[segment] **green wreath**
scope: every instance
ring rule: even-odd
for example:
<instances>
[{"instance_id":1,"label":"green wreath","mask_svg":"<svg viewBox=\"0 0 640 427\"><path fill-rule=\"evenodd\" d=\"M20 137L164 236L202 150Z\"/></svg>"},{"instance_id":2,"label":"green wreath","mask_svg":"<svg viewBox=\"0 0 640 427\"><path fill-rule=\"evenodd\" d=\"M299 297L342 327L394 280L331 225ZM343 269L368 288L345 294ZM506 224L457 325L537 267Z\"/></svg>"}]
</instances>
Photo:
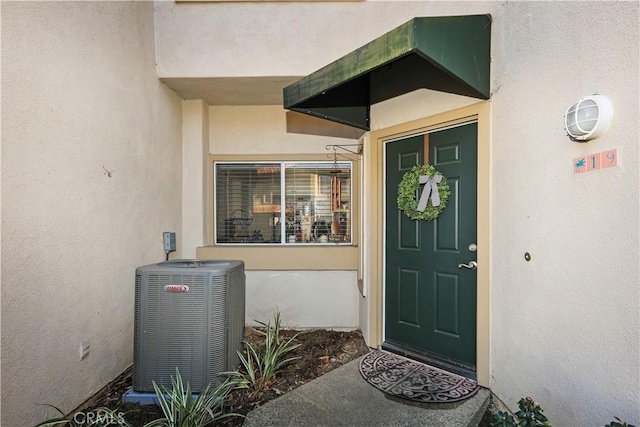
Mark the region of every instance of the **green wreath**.
<instances>
[{"instance_id":1,"label":"green wreath","mask_svg":"<svg viewBox=\"0 0 640 427\"><path fill-rule=\"evenodd\" d=\"M441 174L431 165L416 165L408 172L403 177L398 187L398 194L397 201L398 209L404 211L405 215L414 220L426 220L431 221L438 217L445 208L450 194L450 188L445 177ZM442 177L441 181L437 183L437 187L440 200L439 206L433 206L431 197L429 197L425 211L419 211L418 207L420 196L418 192L421 186L419 180L422 175L433 177L440 174Z\"/></svg>"}]
</instances>

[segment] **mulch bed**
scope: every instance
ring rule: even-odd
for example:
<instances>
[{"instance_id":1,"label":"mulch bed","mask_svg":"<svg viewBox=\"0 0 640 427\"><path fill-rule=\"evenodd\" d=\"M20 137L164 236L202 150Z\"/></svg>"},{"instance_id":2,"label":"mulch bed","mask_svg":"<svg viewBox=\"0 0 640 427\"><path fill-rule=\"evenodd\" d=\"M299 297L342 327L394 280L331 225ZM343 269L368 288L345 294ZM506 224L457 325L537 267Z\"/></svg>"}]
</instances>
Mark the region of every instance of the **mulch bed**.
<instances>
[{"instance_id":1,"label":"mulch bed","mask_svg":"<svg viewBox=\"0 0 640 427\"><path fill-rule=\"evenodd\" d=\"M235 390L228 397L225 405L226 412L240 415L231 417L216 425L228 427L242 426L245 415L255 408L332 370L369 352L360 331L345 332L325 330L298 331L292 330L281 330L281 337L287 339L299 333L294 342L302 344L288 356L301 357L290 363L266 389L253 393L246 390ZM134 426L142 426L147 422L163 417L160 407L154 405L120 404L121 397L131 385L131 369L128 369L108 386L90 402L82 407L85 412L98 407L107 407L117 411L127 412L126 420ZM247 328L245 332L245 339L256 347L260 347L264 341L263 337L253 329Z\"/></svg>"}]
</instances>

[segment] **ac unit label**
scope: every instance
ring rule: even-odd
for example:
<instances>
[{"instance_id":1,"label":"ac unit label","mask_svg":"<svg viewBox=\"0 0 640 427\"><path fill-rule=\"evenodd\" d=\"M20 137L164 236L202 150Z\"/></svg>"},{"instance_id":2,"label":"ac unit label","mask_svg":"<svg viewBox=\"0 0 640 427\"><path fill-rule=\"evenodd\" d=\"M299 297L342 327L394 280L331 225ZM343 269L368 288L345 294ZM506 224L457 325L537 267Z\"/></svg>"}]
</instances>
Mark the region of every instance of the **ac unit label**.
<instances>
[{"instance_id":1,"label":"ac unit label","mask_svg":"<svg viewBox=\"0 0 640 427\"><path fill-rule=\"evenodd\" d=\"M165 291L170 292L188 292L190 288L186 285L166 285L164 288Z\"/></svg>"}]
</instances>

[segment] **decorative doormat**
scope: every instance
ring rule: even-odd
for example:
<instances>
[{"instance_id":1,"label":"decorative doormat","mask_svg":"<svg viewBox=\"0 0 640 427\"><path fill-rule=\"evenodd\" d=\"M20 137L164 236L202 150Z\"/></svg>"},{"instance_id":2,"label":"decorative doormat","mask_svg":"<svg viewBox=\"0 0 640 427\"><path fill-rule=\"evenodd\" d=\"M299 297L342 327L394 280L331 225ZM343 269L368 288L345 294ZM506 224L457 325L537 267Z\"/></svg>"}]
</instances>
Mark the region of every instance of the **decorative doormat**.
<instances>
[{"instance_id":1,"label":"decorative doormat","mask_svg":"<svg viewBox=\"0 0 640 427\"><path fill-rule=\"evenodd\" d=\"M475 381L411 360L395 354L380 350L375 350L366 355L361 359L359 367L361 374L367 382L389 395L424 403L451 403L466 399L474 395L480 388Z\"/></svg>"}]
</instances>

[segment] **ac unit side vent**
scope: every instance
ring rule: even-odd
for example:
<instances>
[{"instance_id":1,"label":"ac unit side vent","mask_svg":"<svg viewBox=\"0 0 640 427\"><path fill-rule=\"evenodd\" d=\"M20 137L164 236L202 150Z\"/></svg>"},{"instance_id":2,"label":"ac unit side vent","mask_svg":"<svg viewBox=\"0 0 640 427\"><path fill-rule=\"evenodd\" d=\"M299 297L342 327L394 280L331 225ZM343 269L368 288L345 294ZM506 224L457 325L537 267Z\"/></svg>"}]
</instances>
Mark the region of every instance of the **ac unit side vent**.
<instances>
[{"instance_id":1,"label":"ac unit side vent","mask_svg":"<svg viewBox=\"0 0 640 427\"><path fill-rule=\"evenodd\" d=\"M134 320L139 318L144 314L141 314L141 293L142 277L136 274L135 281L135 292L134 315ZM141 340L141 336L138 328L134 328L134 344ZM134 356L133 354L134 361L140 358L139 350L137 345L134 345ZM132 380L135 383L141 380L137 376L138 372L134 370Z\"/></svg>"}]
</instances>

